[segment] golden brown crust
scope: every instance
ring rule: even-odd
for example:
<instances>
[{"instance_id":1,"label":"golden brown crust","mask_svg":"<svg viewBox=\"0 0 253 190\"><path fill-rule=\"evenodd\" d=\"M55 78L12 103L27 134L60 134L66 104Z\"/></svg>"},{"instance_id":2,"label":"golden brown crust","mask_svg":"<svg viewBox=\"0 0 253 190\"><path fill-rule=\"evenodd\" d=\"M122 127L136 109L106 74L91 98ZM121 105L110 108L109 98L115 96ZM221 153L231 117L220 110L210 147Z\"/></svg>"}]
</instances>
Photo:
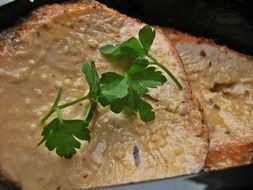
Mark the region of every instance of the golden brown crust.
<instances>
[{"instance_id":1,"label":"golden brown crust","mask_svg":"<svg viewBox=\"0 0 253 190\"><path fill-rule=\"evenodd\" d=\"M83 0L85 1L81 1L69 3L60 4L46 5L37 9L37 10L33 11L32 15L23 23L19 27L16 32L16 35L19 36L23 35L33 29L35 29L40 26L44 24L46 28L46 22L54 19L58 16L64 16L64 14L68 14L70 13L75 14L72 16L77 15L81 13L83 14L88 13L93 10L101 9L109 11L111 11L111 9L109 9L105 6L97 2L90 0Z\"/></svg>"},{"instance_id":2,"label":"golden brown crust","mask_svg":"<svg viewBox=\"0 0 253 190\"><path fill-rule=\"evenodd\" d=\"M253 152L253 144L242 144L238 143L229 143L225 144L225 143L221 145L211 149L208 153L205 169L206 170L210 170L223 168L227 167L227 162L231 162L232 160L233 165L229 164L229 166L235 166L240 165L246 163L250 163L251 161L252 156Z\"/></svg>"},{"instance_id":3,"label":"golden brown crust","mask_svg":"<svg viewBox=\"0 0 253 190\"><path fill-rule=\"evenodd\" d=\"M207 43L211 45L218 46L212 39L201 38L190 35L186 33L183 33L179 31L169 28L163 28L165 32L166 30L167 35L169 35L170 40L174 42L181 41L187 41L197 43L197 44L202 43Z\"/></svg>"},{"instance_id":4,"label":"golden brown crust","mask_svg":"<svg viewBox=\"0 0 253 190\"><path fill-rule=\"evenodd\" d=\"M24 35L30 31L40 27L47 27L47 23L49 20L53 20L57 18L58 16L61 17L65 14L73 13L73 17L75 15L88 13L94 10L102 9L112 13L117 14L118 12L108 8L102 4L93 0L78 0L80 1L75 1L68 3L45 5L33 11L31 15L26 19L12 31L9 32L9 31L2 34L0 40L0 51L4 51L3 50L6 45L6 40L11 40L21 36ZM9 39L9 34L13 32L12 39Z\"/></svg>"},{"instance_id":5,"label":"golden brown crust","mask_svg":"<svg viewBox=\"0 0 253 190\"><path fill-rule=\"evenodd\" d=\"M57 18L58 17L63 17L65 13L66 14L72 13L72 17L73 16L81 14L87 14L90 12L99 10L99 9L116 15L119 14L127 18L127 15L122 14L115 10L111 9L100 3L94 0L73 0L75 1L58 4L46 5L45 5L33 11L32 14L19 25L10 30L7 31L1 34L0 41L0 52L4 50L4 48L6 45L6 41L11 41L16 38L21 36L24 35L30 31L35 29L41 27L41 26L47 28L47 23L49 20L53 20ZM136 22L141 23L139 19L134 19Z\"/></svg>"}]
</instances>

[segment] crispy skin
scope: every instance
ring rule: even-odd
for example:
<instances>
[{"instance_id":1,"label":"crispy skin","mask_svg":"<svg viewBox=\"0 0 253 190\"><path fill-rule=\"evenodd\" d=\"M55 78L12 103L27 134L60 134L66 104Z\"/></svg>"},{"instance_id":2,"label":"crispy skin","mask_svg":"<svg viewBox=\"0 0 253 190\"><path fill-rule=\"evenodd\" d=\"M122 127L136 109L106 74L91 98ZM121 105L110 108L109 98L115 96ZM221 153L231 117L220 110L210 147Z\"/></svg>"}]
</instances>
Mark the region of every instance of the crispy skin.
<instances>
[{"instance_id":1,"label":"crispy skin","mask_svg":"<svg viewBox=\"0 0 253 190\"><path fill-rule=\"evenodd\" d=\"M146 123L142 122L137 116L122 114L114 114L107 108L99 107L92 124L91 143L83 142L82 147L72 159L68 160L60 158L53 152L48 152L44 146L34 149L34 146L41 140L42 125L38 123L40 117L46 113L54 100L59 85L65 88L63 101L67 101L84 95L84 88L88 92L88 87L79 69L81 63L87 60L93 59L99 72L111 71L122 72L122 67L107 61L96 49L104 44L119 42L137 34L139 30L144 24L110 9L94 1L82 1L82 2L58 5L46 6L38 10L20 26L16 30L15 35L1 42L0 59L0 120L6 122L0 125L0 165L5 174L12 180L17 182L24 190L35 189L69 189L131 182L198 172L203 168L208 146L206 128L202 123L202 117L197 104L193 98L180 60L176 51L162 31L158 30L151 53L177 76L183 85L183 90L179 90L170 79L162 86L157 89L150 90L148 100L152 105L156 113L156 120ZM83 101L83 105L77 105L71 108L64 110L63 115L67 118L82 118L87 102ZM139 155L133 155L134 146ZM139 157L138 162L133 157Z\"/></svg>"},{"instance_id":2,"label":"crispy skin","mask_svg":"<svg viewBox=\"0 0 253 190\"><path fill-rule=\"evenodd\" d=\"M253 58L233 51L223 46L219 46L211 40L198 38L177 32L170 29L165 29L170 38L175 45L182 59L192 87L193 93L199 100L203 109L205 120L210 129L210 147L207 158L206 169L217 169L250 163L252 161L253 149Z\"/></svg>"}]
</instances>

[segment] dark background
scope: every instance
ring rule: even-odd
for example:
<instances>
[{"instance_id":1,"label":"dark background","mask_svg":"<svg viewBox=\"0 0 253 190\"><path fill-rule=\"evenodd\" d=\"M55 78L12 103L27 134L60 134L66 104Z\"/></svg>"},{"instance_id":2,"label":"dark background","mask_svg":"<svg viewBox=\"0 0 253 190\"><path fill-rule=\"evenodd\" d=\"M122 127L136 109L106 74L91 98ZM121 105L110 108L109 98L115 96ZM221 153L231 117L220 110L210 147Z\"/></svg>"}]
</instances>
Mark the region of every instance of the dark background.
<instances>
[{"instance_id":1,"label":"dark background","mask_svg":"<svg viewBox=\"0 0 253 190\"><path fill-rule=\"evenodd\" d=\"M149 24L154 24L171 27L197 36L210 38L215 40L218 44L225 45L240 52L251 54L253 55L253 0L99 0L110 7L114 8L130 16L139 18L141 20ZM16 0L16 1L0 7L0 30L3 30L18 23L23 18L29 16L31 10L35 9L35 8L44 4L64 2L69 0L35 0L34 4L26 0Z\"/></svg>"}]
</instances>

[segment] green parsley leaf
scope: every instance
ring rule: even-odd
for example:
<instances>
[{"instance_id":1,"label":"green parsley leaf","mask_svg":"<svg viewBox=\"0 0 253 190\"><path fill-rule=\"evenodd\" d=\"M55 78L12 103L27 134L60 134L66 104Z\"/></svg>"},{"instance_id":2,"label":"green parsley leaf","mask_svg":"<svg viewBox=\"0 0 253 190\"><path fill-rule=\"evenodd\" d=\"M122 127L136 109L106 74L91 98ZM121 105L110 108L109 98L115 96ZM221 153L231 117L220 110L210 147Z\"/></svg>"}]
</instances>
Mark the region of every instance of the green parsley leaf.
<instances>
[{"instance_id":1,"label":"green parsley leaf","mask_svg":"<svg viewBox=\"0 0 253 190\"><path fill-rule=\"evenodd\" d=\"M112 102L110 107L113 112L118 113L119 113L125 109L132 112L137 112L137 111L139 100L140 99L138 94L131 88L129 88L128 95L125 97L121 99L118 99Z\"/></svg>"},{"instance_id":2,"label":"green parsley leaf","mask_svg":"<svg viewBox=\"0 0 253 190\"><path fill-rule=\"evenodd\" d=\"M132 112L136 113L139 112L140 117L142 121L147 122L152 120L155 118L155 114L151 105L147 102L140 98L140 97L136 92L131 89L130 90L128 96L125 97L121 99L118 99L112 102L110 106L110 109L115 113L119 113L123 111L125 109Z\"/></svg>"},{"instance_id":3,"label":"green parsley leaf","mask_svg":"<svg viewBox=\"0 0 253 190\"><path fill-rule=\"evenodd\" d=\"M43 131L42 134L43 138L39 144L37 145L39 145L45 142L45 146L47 147L49 151L56 149L56 153L60 156L66 158L70 158L76 153L75 149L79 149L81 144L77 139L90 141L90 132L88 128L87 129L88 123L82 120L62 120L61 122L59 118L54 118L49 124L45 126Z\"/></svg>"},{"instance_id":4,"label":"green parsley leaf","mask_svg":"<svg viewBox=\"0 0 253 190\"><path fill-rule=\"evenodd\" d=\"M102 54L108 57L120 60L133 60L140 56L144 56L145 55L145 51L139 42L139 40L134 37L131 37L131 38L125 41L118 45L112 46L114 45L108 45L102 46L99 50Z\"/></svg>"},{"instance_id":5,"label":"green parsley leaf","mask_svg":"<svg viewBox=\"0 0 253 190\"><path fill-rule=\"evenodd\" d=\"M148 25L144 26L141 30L140 28L139 35L139 39L143 48L144 48L146 52L148 52L150 47L152 44L155 37L156 32L154 31L156 30L151 30L153 29L149 26Z\"/></svg>"},{"instance_id":6,"label":"green parsley leaf","mask_svg":"<svg viewBox=\"0 0 253 190\"><path fill-rule=\"evenodd\" d=\"M147 102L141 99L140 98L138 105L138 109L140 117L144 122L151 121L155 119L155 112L153 110L152 106Z\"/></svg>"},{"instance_id":7,"label":"green parsley leaf","mask_svg":"<svg viewBox=\"0 0 253 190\"><path fill-rule=\"evenodd\" d=\"M90 61L86 63L81 65L81 70L82 72L85 76L85 78L89 86L90 90L88 94L90 96L95 99L97 97L97 93L99 88L99 76L96 69L94 61Z\"/></svg>"},{"instance_id":8,"label":"green parsley leaf","mask_svg":"<svg viewBox=\"0 0 253 190\"><path fill-rule=\"evenodd\" d=\"M146 60L142 58L140 58L131 66L128 72L128 79L131 85L131 86L137 94L142 95L146 94L148 92L148 88L155 88L158 86L160 86L165 83L167 79L166 78L160 71L156 71L156 68L154 67L147 67Z\"/></svg>"},{"instance_id":9,"label":"green parsley leaf","mask_svg":"<svg viewBox=\"0 0 253 190\"><path fill-rule=\"evenodd\" d=\"M99 95L99 99L100 103L104 106L109 105L113 100L122 98L128 95L128 87L127 80L125 77L113 72L105 72L107 73L103 73L101 78L100 81L101 86L100 88Z\"/></svg>"},{"instance_id":10,"label":"green parsley leaf","mask_svg":"<svg viewBox=\"0 0 253 190\"><path fill-rule=\"evenodd\" d=\"M121 57L121 53L122 55L120 45L116 44L117 45L112 45L106 44L108 45L105 45L99 48L100 53L110 58L116 58L116 59Z\"/></svg>"},{"instance_id":11,"label":"green parsley leaf","mask_svg":"<svg viewBox=\"0 0 253 190\"><path fill-rule=\"evenodd\" d=\"M143 68L147 67L149 65L149 61L147 59L140 57L139 57L133 62L135 63L131 65L127 72L133 74L135 74L143 70Z\"/></svg>"},{"instance_id":12,"label":"green parsley leaf","mask_svg":"<svg viewBox=\"0 0 253 190\"><path fill-rule=\"evenodd\" d=\"M105 45L99 48L100 53L102 53L104 55L113 55L111 54L116 53L116 50L120 47L117 45L113 46L115 45L107 45L109 44Z\"/></svg>"},{"instance_id":13,"label":"green parsley leaf","mask_svg":"<svg viewBox=\"0 0 253 190\"><path fill-rule=\"evenodd\" d=\"M155 88L165 83L166 79L160 71L156 71L156 67L148 67L148 60L144 58L138 58L132 65L129 69L125 76L112 72L107 72L103 74L100 80L99 101L103 106L110 105L111 110L116 113L119 113L126 109L135 113L139 111L140 116L143 121L149 121L154 119L154 113L150 104L141 99L140 96L145 95L148 91L149 88Z\"/></svg>"},{"instance_id":14,"label":"green parsley leaf","mask_svg":"<svg viewBox=\"0 0 253 190\"><path fill-rule=\"evenodd\" d=\"M137 57L145 55L144 49L142 47L139 42L139 40L134 37L132 37L128 40L123 42L120 47L121 47L121 50L123 54L123 59L125 54L126 56L127 54L126 58L131 58L136 59Z\"/></svg>"}]
</instances>

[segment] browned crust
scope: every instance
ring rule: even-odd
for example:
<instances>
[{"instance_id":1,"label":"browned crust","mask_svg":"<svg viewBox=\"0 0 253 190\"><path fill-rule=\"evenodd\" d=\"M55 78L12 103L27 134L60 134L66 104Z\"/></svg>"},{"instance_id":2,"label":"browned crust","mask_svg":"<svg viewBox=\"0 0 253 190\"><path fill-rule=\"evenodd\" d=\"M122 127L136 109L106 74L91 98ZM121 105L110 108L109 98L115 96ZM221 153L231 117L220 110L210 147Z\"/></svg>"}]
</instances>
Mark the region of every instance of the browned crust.
<instances>
[{"instance_id":1,"label":"browned crust","mask_svg":"<svg viewBox=\"0 0 253 190\"><path fill-rule=\"evenodd\" d=\"M253 143L248 144L228 143L217 147L218 148L211 148L209 152L208 153L205 169L208 170L218 169L222 167L225 167L225 163L228 161L232 161L234 166L243 164L244 163L249 163L251 160L253 152Z\"/></svg>"},{"instance_id":2,"label":"browned crust","mask_svg":"<svg viewBox=\"0 0 253 190\"><path fill-rule=\"evenodd\" d=\"M55 19L56 17L65 16L65 14L69 14L70 13L76 15L81 14L79 13L86 14L90 12L90 11L95 10L102 9L107 11L114 12L114 11L99 3L91 0L82 0L84 1L79 1L75 2L67 3L60 4L46 5L32 12L32 15L20 25L16 32L16 37L24 35L28 32L33 29L35 29L46 24L49 20Z\"/></svg>"},{"instance_id":3,"label":"browned crust","mask_svg":"<svg viewBox=\"0 0 253 190\"><path fill-rule=\"evenodd\" d=\"M12 31L13 35L11 35L11 39L8 38L10 32L5 32L1 34L0 43L0 52L2 52L6 46L7 46L6 41L14 39L25 35L31 31L36 29L40 27L47 27L47 22L51 21L59 17L66 16L66 14L71 14L71 16L73 16L83 14L87 14L93 11L97 11L102 10L115 15L120 14L125 17L127 18L127 15L122 14L115 10L111 9L100 3L96 1L92 0L77 0L79 1L74 1L67 3L58 4L46 5L39 8L33 11L31 15ZM140 23L139 19L134 19L135 21Z\"/></svg>"},{"instance_id":4,"label":"browned crust","mask_svg":"<svg viewBox=\"0 0 253 190\"><path fill-rule=\"evenodd\" d=\"M208 43L209 45L218 46L212 39L201 38L190 35L186 33L183 33L179 31L169 28L163 28L164 31L168 34L171 41L175 42L180 41L184 41L193 42L198 44L203 43Z\"/></svg>"}]
</instances>

